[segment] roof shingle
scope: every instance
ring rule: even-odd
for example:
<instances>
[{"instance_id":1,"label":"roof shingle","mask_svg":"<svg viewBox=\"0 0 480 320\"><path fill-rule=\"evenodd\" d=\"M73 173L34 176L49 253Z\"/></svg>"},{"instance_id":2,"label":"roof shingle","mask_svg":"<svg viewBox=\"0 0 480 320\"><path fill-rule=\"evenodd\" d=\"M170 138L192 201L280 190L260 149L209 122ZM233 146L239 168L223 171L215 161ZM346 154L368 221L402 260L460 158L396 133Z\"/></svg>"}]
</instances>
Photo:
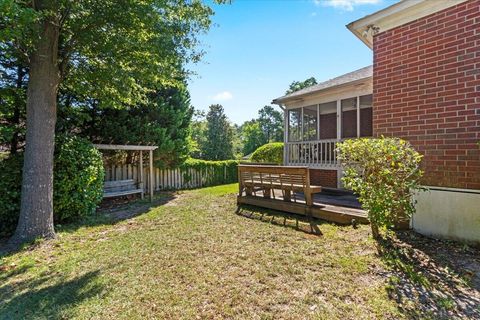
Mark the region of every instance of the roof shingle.
<instances>
[{"instance_id":1,"label":"roof shingle","mask_svg":"<svg viewBox=\"0 0 480 320\"><path fill-rule=\"evenodd\" d=\"M371 65L348 73L314 85L300 90L284 96L274 99L271 103L276 103L284 101L293 98L305 95L311 93L316 92L334 87L345 84L365 78L372 77L373 72L373 68Z\"/></svg>"}]
</instances>

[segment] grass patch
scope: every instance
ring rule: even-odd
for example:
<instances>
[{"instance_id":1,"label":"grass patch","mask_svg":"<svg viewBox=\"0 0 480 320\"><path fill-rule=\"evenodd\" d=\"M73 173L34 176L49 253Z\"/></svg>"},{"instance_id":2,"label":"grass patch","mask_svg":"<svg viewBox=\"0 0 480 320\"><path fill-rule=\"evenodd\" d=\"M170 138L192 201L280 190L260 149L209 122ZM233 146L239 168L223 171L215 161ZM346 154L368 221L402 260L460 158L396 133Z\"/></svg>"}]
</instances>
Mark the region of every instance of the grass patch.
<instances>
[{"instance_id":1,"label":"grass patch","mask_svg":"<svg viewBox=\"0 0 480 320\"><path fill-rule=\"evenodd\" d=\"M388 281L390 274L384 261L377 256L375 244L369 237L369 226L361 226L357 229L318 222L315 226L321 233L310 233L305 227L311 223L292 216L248 209L245 215L235 214L237 184L158 195L154 206L142 201L117 209L109 210L80 224L61 226L56 240L41 242L0 260L0 319L24 318L33 319L135 319L156 318L165 319L226 318L249 319L371 319L408 317L389 295L389 287L397 287L403 280ZM450 300L437 298L437 302L450 309Z\"/></svg>"}]
</instances>

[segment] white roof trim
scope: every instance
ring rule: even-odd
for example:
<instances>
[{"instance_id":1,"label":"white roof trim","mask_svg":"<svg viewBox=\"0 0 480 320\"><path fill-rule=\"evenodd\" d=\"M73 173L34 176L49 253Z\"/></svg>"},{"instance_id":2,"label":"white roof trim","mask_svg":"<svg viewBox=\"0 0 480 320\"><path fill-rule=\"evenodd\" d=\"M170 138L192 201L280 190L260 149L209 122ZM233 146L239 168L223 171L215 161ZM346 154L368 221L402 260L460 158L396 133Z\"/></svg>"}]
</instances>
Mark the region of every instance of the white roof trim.
<instances>
[{"instance_id":1,"label":"white roof trim","mask_svg":"<svg viewBox=\"0 0 480 320\"><path fill-rule=\"evenodd\" d=\"M295 102L304 101L306 96L312 96L327 92L330 92L345 88L350 88L366 82L372 81L372 76L368 76L363 78L362 78L348 82L329 87L325 88L322 88L318 90L306 92L300 95L297 95L293 97L283 97L272 100L271 104L286 104L290 102Z\"/></svg>"},{"instance_id":2,"label":"white roof trim","mask_svg":"<svg viewBox=\"0 0 480 320\"><path fill-rule=\"evenodd\" d=\"M379 33L389 30L445 9L469 0L403 0L401 1L374 13L366 16L347 25L347 28L351 31L362 41L369 47L373 48L373 35Z\"/></svg>"}]
</instances>

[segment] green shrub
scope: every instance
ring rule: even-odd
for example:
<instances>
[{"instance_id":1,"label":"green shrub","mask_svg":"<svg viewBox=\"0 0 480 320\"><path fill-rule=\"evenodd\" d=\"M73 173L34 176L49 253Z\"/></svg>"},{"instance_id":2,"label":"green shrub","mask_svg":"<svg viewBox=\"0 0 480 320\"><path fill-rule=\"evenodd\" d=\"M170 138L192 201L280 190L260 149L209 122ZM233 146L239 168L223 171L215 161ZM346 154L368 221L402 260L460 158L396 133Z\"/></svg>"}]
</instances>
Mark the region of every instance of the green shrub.
<instances>
[{"instance_id":1,"label":"green shrub","mask_svg":"<svg viewBox=\"0 0 480 320\"><path fill-rule=\"evenodd\" d=\"M7 157L0 161L0 238L10 235L14 230L18 221L18 219L20 208L21 182L21 178L23 162L23 155L15 155Z\"/></svg>"},{"instance_id":2,"label":"green shrub","mask_svg":"<svg viewBox=\"0 0 480 320\"><path fill-rule=\"evenodd\" d=\"M363 208L367 210L372 229L372 233L375 238L379 238L379 228L390 228L403 219L411 217L414 211L413 192L419 188L419 181L423 173L420 169L420 164L422 157L408 142L397 138L382 138L377 139L369 138L353 139L347 140L337 145L338 157L345 169L343 180L344 184L358 195Z\"/></svg>"},{"instance_id":3,"label":"green shrub","mask_svg":"<svg viewBox=\"0 0 480 320\"><path fill-rule=\"evenodd\" d=\"M253 153L250 159L253 162L260 162L273 163L281 165L283 162L283 152L284 144L281 142L277 142L273 143L269 143L262 146L258 148Z\"/></svg>"},{"instance_id":4,"label":"green shrub","mask_svg":"<svg viewBox=\"0 0 480 320\"><path fill-rule=\"evenodd\" d=\"M76 219L94 213L99 202L101 201L103 193L104 169L101 153L87 140L81 138L68 136L64 136L57 139L55 156L54 177L54 217L57 222Z\"/></svg>"},{"instance_id":5,"label":"green shrub","mask_svg":"<svg viewBox=\"0 0 480 320\"><path fill-rule=\"evenodd\" d=\"M56 222L70 221L93 213L102 197L104 172L101 153L86 140L75 137L59 137L56 142L54 169L54 217ZM9 236L14 230L17 224L20 208L21 180L23 161L23 155L19 154L0 161L0 237Z\"/></svg>"}]
</instances>

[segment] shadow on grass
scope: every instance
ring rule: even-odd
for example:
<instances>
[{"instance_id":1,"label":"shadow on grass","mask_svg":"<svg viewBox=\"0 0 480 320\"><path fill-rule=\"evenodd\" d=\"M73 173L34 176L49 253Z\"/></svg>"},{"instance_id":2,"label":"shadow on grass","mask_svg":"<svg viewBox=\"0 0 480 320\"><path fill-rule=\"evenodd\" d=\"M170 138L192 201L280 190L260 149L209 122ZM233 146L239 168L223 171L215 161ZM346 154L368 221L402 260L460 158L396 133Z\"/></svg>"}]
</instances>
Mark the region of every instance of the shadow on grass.
<instances>
[{"instance_id":1,"label":"shadow on grass","mask_svg":"<svg viewBox=\"0 0 480 320\"><path fill-rule=\"evenodd\" d=\"M247 218L259 220L263 222L267 222L276 225L281 226L314 235L321 236L322 233L319 227L320 225L326 223L323 221L312 217L308 217L300 215L278 211L275 210L248 205L242 205L237 207L236 213L239 215Z\"/></svg>"},{"instance_id":2,"label":"shadow on grass","mask_svg":"<svg viewBox=\"0 0 480 320\"><path fill-rule=\"evenodd\" d=\"M98 279L99 271L93 271L73 279L63 281L53 274L26 280L12 284L0 286L0 319L21 319L42 318L47 319L68 318L67 309L87 299L97 296L102 293L103 287Z\"/></svg>"},{"instance_id":3,"label":"shadow on grass","mask_svg":"<svg viewBox=\"0 0 480 320\"><path fill-rule=\"evenodd\" d=\"M436 319L480 319L480 287L476 278L480 276L480 251L450 242L429 239L410 231L408 232L399 232L396 237L389 237L379 242L379 250L382 258L392 271L390 275L387 289L390 297L396 301L400 311L411 319L429 318Z\"/></svg>"},{"instance_id":4,"label":"shadow on grass","mask_svg":"<svg viewBox=\"0 0 480 320\"><path fill-rule=\"evenodd\" d=\"M92 227L102 225L113 225L117 223L143 214L148 212L153 208L169 203L177 198L177 192L163 191L156 193L152 202L147 196L145 199L125 198L114 199L113 201L105 201L101 203L99 208L95 214L84 218L78 221L61 224L56 224L55 229L57 231L71 233L82 227ZM26 249L33 249L37 243L29 243L19 246L12 246L8 244L8 239L0 239L0 258L6 257ZM0 272L2 271L0 264Z\"/></svg>"}]
</instances>

